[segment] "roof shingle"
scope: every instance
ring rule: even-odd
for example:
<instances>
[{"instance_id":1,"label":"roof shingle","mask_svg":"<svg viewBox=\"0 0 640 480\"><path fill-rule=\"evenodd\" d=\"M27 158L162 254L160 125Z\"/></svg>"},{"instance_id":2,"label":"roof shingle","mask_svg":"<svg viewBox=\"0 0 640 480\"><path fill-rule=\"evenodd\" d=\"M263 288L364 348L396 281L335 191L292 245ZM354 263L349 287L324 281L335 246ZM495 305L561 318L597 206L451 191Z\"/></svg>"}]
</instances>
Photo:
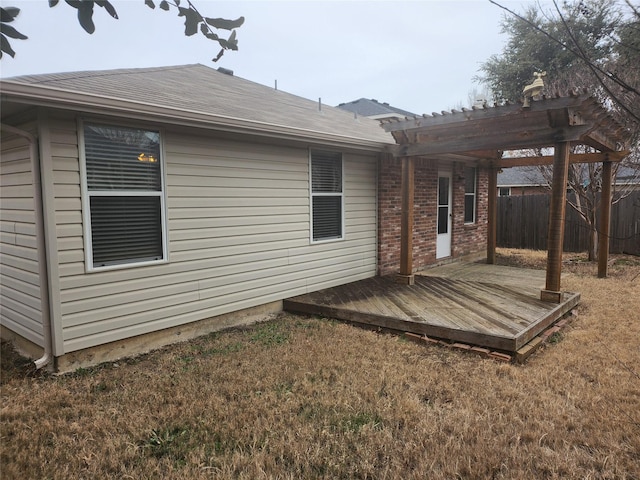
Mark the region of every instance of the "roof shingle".
<instances>
[{"instance_id":1,"label":"roof shingle","mask_svg":"<svg viewBox=\"0 0 640 480\"><path fill-rule=\"evenodd\" d=\"M1 80L4 85L10 83L45 87L62 91L94 95L132 102L132 109L136 102L188 111L280 126L298 130L303 130L389 144L394 143L392 136L384 131L376 121L365 118L354 119L353 115L340 109L324 105L319 108L319 103L215 70L203 65L196 64L166 67L59 73L14 77Z\"/></svg>"}]
</instances>

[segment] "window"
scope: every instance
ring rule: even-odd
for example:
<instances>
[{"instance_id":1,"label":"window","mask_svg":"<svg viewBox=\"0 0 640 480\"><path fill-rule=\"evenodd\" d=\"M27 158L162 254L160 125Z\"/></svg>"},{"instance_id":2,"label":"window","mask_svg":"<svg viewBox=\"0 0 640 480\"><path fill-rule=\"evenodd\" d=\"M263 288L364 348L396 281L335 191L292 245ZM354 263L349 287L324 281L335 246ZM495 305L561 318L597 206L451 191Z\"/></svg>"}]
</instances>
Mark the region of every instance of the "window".
<instances>
[{"instance_id":1,"label":"window","mask_svg":"<svg viewBox=\"0 0 640 480\"><path fill-rule=\"evenodd\" d=\"M312 213L311 236L313 242L320 241L340 239L344 238L343 211L343 179L342 154L335 152L312 151L310 155L311 189L311 203Z\"/></svg>"},{"instance_id":2,"label":"window","mask_svg":"<svg viewBox=\"0 0 640 480\"><path fill-rule=\"evenodd\" d=\"M100 268L162 261L166 259L164 200L160 133L156 131L85 123L82 129L84 162L83 169L84 213L86 254L88 270Z\"/></svg>"},{"instance_id":3,"label":"window","mask_svg":"<svg viewBox=\"0 0 640 480\"><path fill-rule=\"evenodd\" d=\"M448 173L440 175L447 175L445 176L439 176L438 181L438 206L437 229L437 234L446 234L449 230L449 224L450 196L449 189L451 178Z\"/></svg>"},{"instance_id":4,"label":"window","mask_svg":"<svg viewBox=\"0 0 640 480\"><path fill-rule=\"evenodd\" d=\"M475 223L476 197L476 168L470 167L465 167L465 199L464 206L465 204L464 221L466 223Z\"/></svg>"},{"instance_id":5,"label":"window","mask_svg":"<svg viewBox=\"0 0 640 480\"><path fill-rule=\"evenodd\" d=\"M510 196L511 194L511 188L509 187L499 187L499 196Z\"/></svg>"}]
</instances>

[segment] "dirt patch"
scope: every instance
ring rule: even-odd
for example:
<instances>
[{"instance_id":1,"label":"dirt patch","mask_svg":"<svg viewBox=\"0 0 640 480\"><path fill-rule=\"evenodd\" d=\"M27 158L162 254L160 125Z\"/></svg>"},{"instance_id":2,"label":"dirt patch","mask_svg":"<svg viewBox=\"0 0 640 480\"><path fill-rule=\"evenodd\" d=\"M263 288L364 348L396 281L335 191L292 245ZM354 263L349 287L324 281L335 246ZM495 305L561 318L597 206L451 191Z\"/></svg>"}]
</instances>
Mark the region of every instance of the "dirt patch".
<instances>
[{"instance_id":1,"label":"dirt patch","mask_svg":"<svg viewBox=\"0 0 640 480\"><path fill-rule=\"evenodd\" d=\"M35 367L31 361L19 355L15 350L12 344L6 341L2 341L0 344L0 385L3 385L12 379L23 378L38 375L43 375L43 372L36 372Z\"/></svg>"},{"instance_id":2,"label":"dirt patch","mask_svg":"<svg viewBox=\"0 0 640 480\"><path fill-rule=\"evenodd\" d=\"M532 356L524 366L505 364L437 346L416 345L396 335L377 333L330 320L284 314L270 322L243 329L214 334L148 354L57 377L33 375L5 345L2 350L2 409L0 413L0 457L3 478L179 478L183 479L282 478L391 478L640 478L640 263L632 257L612 257L611 278L597 279L593 274L598 268L567 256L563 288L583 293L577 315L559 337ZM500 251L497 259L504 264L532 267L541 263L539 252Z\"/></svg>"}]
</instances>

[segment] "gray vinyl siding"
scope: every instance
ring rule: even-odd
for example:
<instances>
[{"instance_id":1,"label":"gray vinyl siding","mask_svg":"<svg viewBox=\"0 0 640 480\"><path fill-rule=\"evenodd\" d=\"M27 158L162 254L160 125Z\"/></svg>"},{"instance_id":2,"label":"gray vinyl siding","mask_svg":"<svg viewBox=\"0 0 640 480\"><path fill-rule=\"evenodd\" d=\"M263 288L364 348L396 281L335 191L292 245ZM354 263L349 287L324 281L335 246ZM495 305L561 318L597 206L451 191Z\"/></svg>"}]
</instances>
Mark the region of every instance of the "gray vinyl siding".
<instances>
[{"instance_id":1,"label":"gray vinyl siding","mask_svg":"<svg viewBox=\"0 0 640 480\"><path fill-rule=\"evenodd\" d=\"M60 266L74 264L81 267L84 272L84 252L82 222L82 210L78 142L77 135L77 124L74 118L62 117L54 117L49 121L52 126L50 132L55 202L55 218L57 239L58 259Z\"/></svg>"},{"instance_id":2,"label":"gray vinyl siding","mask_svg":"<svg viewBox=\"0 0 640 480\"><path fill-rule=\"evenodd\" d=\"M310 245L309 148L243 143L175 133L167 128L163 133L166 179L169 262L164 264L85 273L80 190L80 176L75 123L57 121L51 135L54 167L61 312L65 353L283 299L292 296L373 276L376 272L376 156L345 153L345 210L346 236L344 241Z\"/></svg>"},{"instance_id":3,"label":"gray vinyl siding","mask_svg":"<svg viewBox=\"0 0 640 480\"><path fill-rule=\"evenodd\" d=\"M0 322L5 327L39 346L43 346L42 305L40 291L34 196L34 184L29 144L26 139L16 136L3 134L0 161Z\"/></svg>"}]
</instances>

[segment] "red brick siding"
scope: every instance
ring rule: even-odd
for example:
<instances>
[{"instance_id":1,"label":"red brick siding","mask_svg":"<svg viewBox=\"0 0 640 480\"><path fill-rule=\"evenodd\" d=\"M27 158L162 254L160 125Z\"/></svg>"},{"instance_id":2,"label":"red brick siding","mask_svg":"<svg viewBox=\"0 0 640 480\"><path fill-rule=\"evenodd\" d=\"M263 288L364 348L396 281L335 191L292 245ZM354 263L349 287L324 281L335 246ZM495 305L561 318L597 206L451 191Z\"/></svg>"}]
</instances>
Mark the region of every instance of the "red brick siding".
<instances>
[{"instance_id":1,"label":"red brick siding","mask_svg":"<svg viewBox=\"0 0 640 480\"><path fill-rule=\"evenodd\" d=\"M436 261L437 209L437 196L438 174L437 162L421 159L416 159L415 168L414 218L413 255L413 270L419 269Z\"/></svg>"},{"instance_id":2,"label":"red brick siding","mask_svg":"<svg viewBox=\"0 0 640 480\"><path fill-rule=\"evenodd\" d=\"M392 158L382 158L378 175L378 274L383 275L399 271L400 251L401 199L401 160Z\"/></svg>"},{"instance_id":3,"label":"red brick siding","mask_svg":"<svg viewBox=\"0 0 640 480\"><path fill-rule=\"evenodd\" d=\"M399 272L400 254L401 197L401 160L390 158L382 160L379 172L379 229L378 270L380 275ZM418 270L436 263L437 181L438 169L436 160L416 159L415 164L414 228L413 247L413 269ZM453 174L453 211L452 256L455 258L484 250L486 246L487 218L487 203L488 171L478 168L478 178L476 223L464 225L464 165L455 163Z\"/></svg>"},{"instance_id":4,"label":"red brick siding","mask_svg":"<svg viewBox=\"0 0 640 480\"><path fill-rule=\"evenodd\" d=\"M488 210L488 169L477 168L476 206L476 218L473 224L464 224L464 201L465 193L464 164L455 164L453 174L453 223L452 256L456 258L486 250Z\"/></svg>"}]
</instances>

